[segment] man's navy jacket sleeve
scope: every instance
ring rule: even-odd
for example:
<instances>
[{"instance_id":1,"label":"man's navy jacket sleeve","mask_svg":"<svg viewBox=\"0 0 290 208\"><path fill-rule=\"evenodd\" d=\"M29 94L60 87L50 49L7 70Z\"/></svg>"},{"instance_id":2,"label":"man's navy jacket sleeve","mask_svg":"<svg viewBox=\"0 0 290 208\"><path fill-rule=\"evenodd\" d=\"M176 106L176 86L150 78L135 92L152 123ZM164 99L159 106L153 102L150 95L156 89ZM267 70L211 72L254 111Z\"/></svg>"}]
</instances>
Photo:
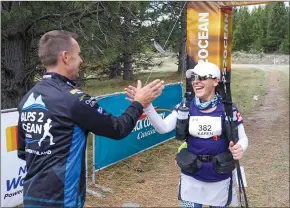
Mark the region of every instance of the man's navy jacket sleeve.
<instances>
[{"instance_id":1,"label":"man's navy jacket sleeve","mask_svg":"<svg viewBox=\"0 0 290 208\"><path fill-rule=\"evenodd\" d=\"M74 99L73 104L71 108L71 117L74 122L82 128L93 133L97 135L103 136L115 139L121 139L129 135L134 128L139 118L143 112L143 107L140 103L135 101L127 108L123 114L118 117L112 115L107 113L103 108L99 106L96 99L84 94L78 95L78 99Z\"/></svg>"},{"instance_id":2,"label":"man's navy jacket sleeve","mask_svg":"<svg viewBox=\"0 0 290 208\"><path fill-rule=\"evenodd\" d=\"M25 160L25 135L23 131L21 119L21 116L19 116L18 125L18 142L17 153L19 158L23 160ZM20 110L19 113L21 113Z\"/></svg>"}]
</instances>

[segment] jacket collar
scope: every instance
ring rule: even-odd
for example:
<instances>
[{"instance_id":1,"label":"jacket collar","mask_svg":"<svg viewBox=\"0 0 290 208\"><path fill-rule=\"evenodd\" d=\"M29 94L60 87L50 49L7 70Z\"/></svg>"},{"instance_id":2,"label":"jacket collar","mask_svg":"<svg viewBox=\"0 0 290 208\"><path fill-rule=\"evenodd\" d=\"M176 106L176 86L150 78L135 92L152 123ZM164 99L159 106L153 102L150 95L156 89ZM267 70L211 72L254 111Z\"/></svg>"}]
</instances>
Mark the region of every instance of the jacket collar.
<instances>
[{"instance_id":1,"label":"jacket collar","mask_svg":"<svg viewBox=\"0 0 290 208\"><path fill-rule=\"evenodd\" d=\"M43 75L43 79L56 79L60 80L64 82L68 85L72 87L75 87L76 86L76 82L75 82L71 80L66 77L54 72L47 72Z\"/></svg>"}]
</instances>

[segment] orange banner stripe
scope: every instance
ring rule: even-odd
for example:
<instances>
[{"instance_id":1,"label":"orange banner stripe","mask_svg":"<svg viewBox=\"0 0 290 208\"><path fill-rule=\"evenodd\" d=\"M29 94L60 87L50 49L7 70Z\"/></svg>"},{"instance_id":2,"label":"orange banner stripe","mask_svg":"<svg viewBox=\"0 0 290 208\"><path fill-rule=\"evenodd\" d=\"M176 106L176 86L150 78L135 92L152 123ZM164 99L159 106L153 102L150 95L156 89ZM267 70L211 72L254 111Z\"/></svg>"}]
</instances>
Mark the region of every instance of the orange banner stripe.
<instances>
[{"instance_id":1,"label":"orange banner stripe","mask_svg":"<svg viewBox=\"0 0 290 208\"><path fill-rule=\"evenodd\" d=\"M15 142L14 141L15 146L15 148L14 146L15 150L17 150L18 144L18 126L15 126L15 132L14 130L15 135L14 136L14 140Z\"/></svg>"},{"instance_id":2,"label":"orange banner stripe","mask_svg":"<svg viewBox=\"0 0 290 208\"><path fill-rule=\"evenodd\" d=\"M17 142L18 130L17 126L12 126L7 128L6 129L6 142L7 152L13 151L17 149Z\"/></svg>"}]
</instances>

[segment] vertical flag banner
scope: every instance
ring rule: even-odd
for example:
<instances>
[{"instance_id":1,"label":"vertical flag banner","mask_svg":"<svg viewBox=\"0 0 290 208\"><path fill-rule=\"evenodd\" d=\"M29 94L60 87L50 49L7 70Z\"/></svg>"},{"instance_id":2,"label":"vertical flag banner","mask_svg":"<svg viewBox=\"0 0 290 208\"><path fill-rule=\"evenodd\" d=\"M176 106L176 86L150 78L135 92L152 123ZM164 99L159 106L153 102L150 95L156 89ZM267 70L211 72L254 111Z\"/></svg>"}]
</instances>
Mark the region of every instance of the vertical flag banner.
<instances>
[{"instance_id":1,"label":"vertical flag banner","mask_svg":"<svg viewBox=\"0 0 290 208\"><path fill-rule=\"evenodd\" d=\"M218 2L189 2L187 6L187 50L188 58L191 63L194 67L199 61L206 61L214 63L219 66L222 71L225 70L230 71L231 65L231 55L232 33L232 7L225 6L221 7Z\"/></svg>"}]
</instances>

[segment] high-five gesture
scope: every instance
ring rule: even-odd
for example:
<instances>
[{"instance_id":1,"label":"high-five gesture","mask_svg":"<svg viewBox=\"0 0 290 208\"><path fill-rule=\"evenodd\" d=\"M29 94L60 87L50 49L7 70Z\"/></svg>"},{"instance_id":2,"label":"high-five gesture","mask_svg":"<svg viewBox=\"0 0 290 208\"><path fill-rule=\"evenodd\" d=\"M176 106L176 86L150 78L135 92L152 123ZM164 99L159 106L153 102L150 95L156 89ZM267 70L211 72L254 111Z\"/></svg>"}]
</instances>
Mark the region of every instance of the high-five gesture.
<instances>
[{"instance_id":1,"label":"high-five gesture","mask_svg":"<svg viewBox=\"0 0 290 208\"><path fill-rule=\"evenodd\" d=\"M137 81L137 87L136 87L129 85L128 88L125 88L125 92L128 97L127 100L132 101L137 101L142 104L145 109L153 100L159 96L162 92L164 82L158 79L156 80L155 80L150 83L142 88L142 84L140 80Z\"/></svg>"}]
</instances>

